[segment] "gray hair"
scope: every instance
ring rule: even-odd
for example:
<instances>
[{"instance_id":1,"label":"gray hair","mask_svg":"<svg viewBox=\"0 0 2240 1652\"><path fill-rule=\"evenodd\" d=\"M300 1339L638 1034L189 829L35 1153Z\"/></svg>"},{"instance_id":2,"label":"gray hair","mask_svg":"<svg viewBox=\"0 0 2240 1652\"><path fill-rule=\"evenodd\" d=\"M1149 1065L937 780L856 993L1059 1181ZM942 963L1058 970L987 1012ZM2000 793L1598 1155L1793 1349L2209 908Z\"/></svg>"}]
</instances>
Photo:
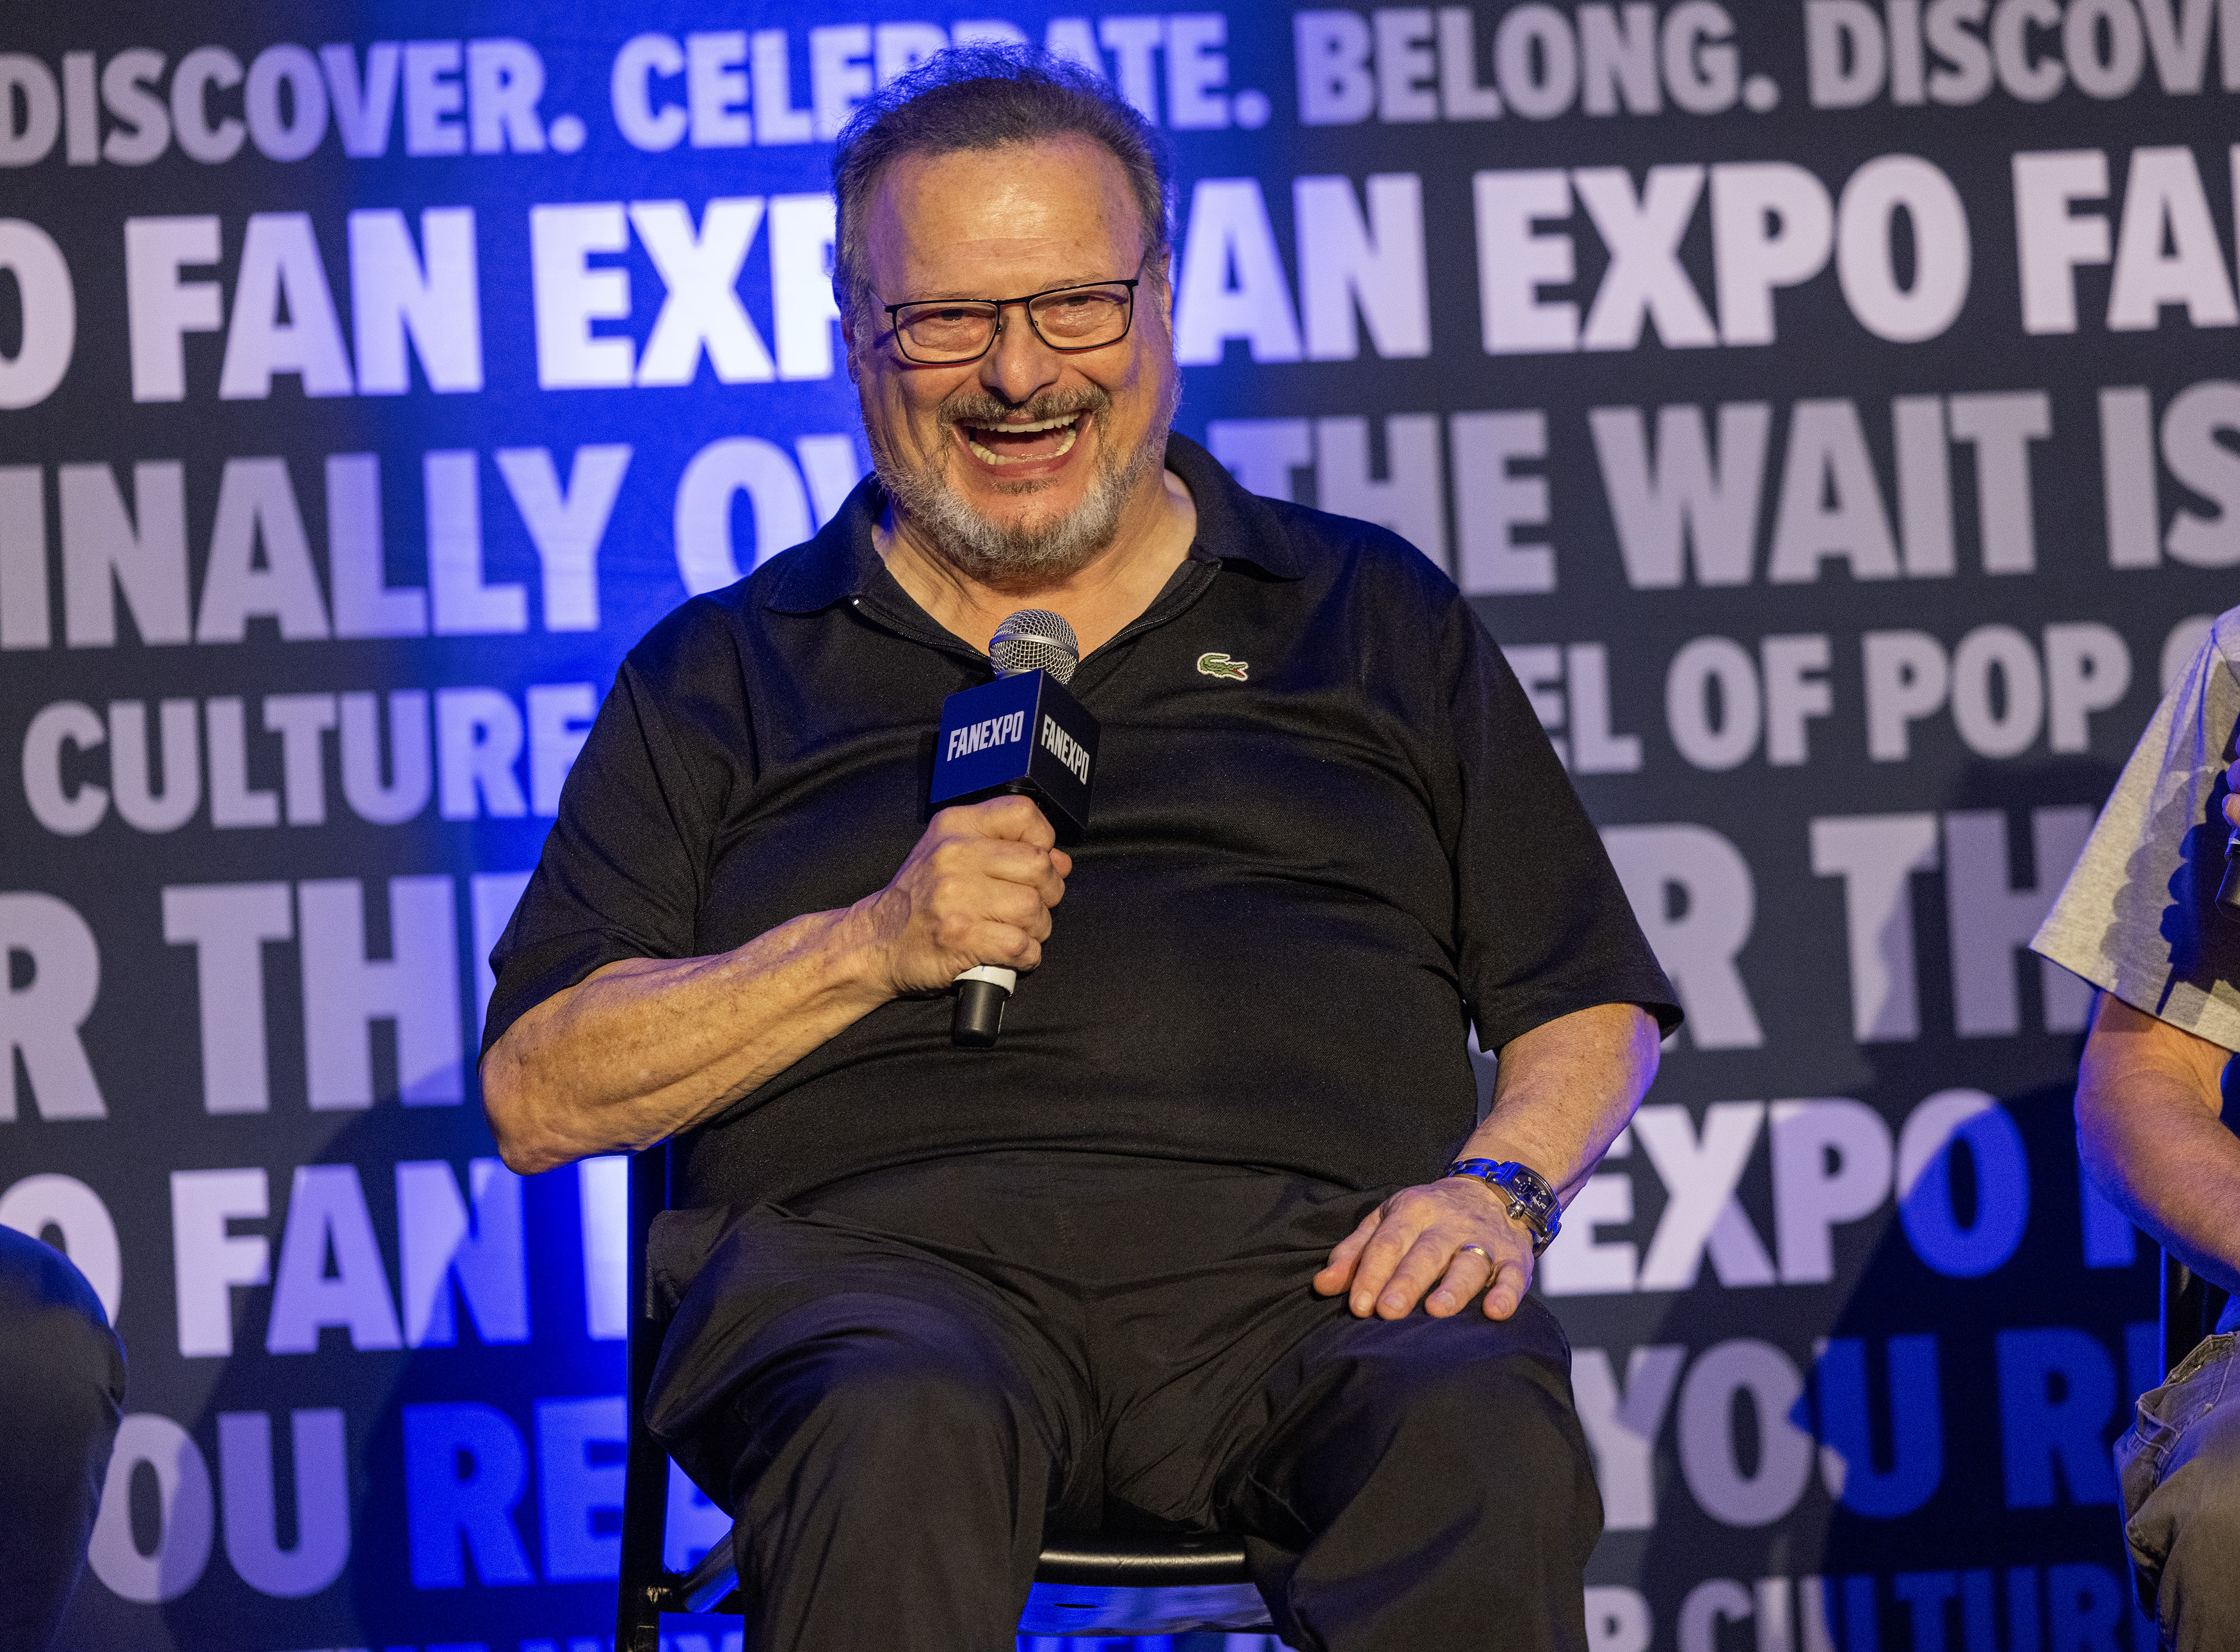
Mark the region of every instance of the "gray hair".
<instances>
[{"instance_id":1,"label":"gray hair","mask_svg":"<svg viewBox=\"0 0 2240 1652\"><path fill-rule=\"evenodd\" d=\"M1119 163L1137 203L1146 249L1144 273L1156 283L1164 282L1170 248L1168 203L1172 184L1171 157L1161 136L1098 73L1028 46L977 43L945 48L891 81L859 108L839 134L832 163L839 226L833 279L838 303L853 318L872 296L864 270L864 221L880 176L893 162L909 154L943 155L1077 136L1101 144Z\"/></svg>"}]
</instances>

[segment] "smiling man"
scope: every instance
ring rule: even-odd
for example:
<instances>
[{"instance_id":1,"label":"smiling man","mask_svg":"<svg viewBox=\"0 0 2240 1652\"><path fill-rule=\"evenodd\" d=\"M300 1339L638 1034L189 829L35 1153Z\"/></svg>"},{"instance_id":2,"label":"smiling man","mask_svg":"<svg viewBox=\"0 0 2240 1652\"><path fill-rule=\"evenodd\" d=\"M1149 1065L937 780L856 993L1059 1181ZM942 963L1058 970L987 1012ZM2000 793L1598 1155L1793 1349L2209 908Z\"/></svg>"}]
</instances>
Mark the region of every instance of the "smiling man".
<instances>
[{"instance_id":1,"label":"smiling man","mask_svg":"<svg viewBox=\"0 0 2240 1652\"><path fill-rule=\"evenodd\" d=\"M816 538L665 619L629 656L570 779L544 856L499 948L481 1074L506 1162L524 1171L670 1139L675 1202L650 1244L656 1285L675 1306L649 1419L697 1482L730 1511L753 1646L797 1652L975 1652L1009 1645L1046 1530L1241 1532L1278 1629L1302 1652L1583 1648L1583 1570L1601 1515L1558 1327L1526 1289L1559 1209L1631 1114L1678 1009L1517 683L1450 581L1384 530L1246 495L1200 448L1175 434L1165 168L1154 133L1096 77L1022 50L964 49L939 55L879 94L840 138L836 284L876 471ZM990 634L1026 605L1063 615L1083 649L1072 689L1102 724L1094 823L1070 854L1023 798L926 814L926 762L943 696L988 679ZM980 964L1026 971L997 1049L951 1045L949 983ZM1472 1024L1500 1069L1483 1121L1466 1044Z\"/></svg>"}]
</instances>

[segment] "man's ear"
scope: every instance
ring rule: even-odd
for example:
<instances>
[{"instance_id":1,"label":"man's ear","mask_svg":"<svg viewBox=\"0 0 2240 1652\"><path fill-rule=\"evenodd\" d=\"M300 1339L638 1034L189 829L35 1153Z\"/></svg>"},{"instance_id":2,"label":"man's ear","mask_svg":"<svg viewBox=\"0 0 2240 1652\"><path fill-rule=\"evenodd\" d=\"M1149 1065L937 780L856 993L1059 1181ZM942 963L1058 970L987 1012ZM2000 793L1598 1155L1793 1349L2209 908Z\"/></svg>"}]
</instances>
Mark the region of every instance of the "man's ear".
<instances>
[{"instance_id":1,"label":"man's ear","mask_svg":"<svg viewBox=\"0 0 2240 1652\"><path fill-rule=\"evenodd\" d=\"M854 309L847 295L836 281L833 290L836 306L839 313L846 369L851 384L860 384L857 330Z\"/></svg>"},{"instance_id":2,"label":"man's ear","mask_svg":"<svg viewBox=\"0 0 2240 1652\"><path fill-rule=\"evenodd\" d=\"M1164 258L1146 266L1144 284L1151 290L1155 307L1170 337L1173 336L1173 316L1174 292L1170 276L1170 258Z\"/></svg>"}]
</instances>

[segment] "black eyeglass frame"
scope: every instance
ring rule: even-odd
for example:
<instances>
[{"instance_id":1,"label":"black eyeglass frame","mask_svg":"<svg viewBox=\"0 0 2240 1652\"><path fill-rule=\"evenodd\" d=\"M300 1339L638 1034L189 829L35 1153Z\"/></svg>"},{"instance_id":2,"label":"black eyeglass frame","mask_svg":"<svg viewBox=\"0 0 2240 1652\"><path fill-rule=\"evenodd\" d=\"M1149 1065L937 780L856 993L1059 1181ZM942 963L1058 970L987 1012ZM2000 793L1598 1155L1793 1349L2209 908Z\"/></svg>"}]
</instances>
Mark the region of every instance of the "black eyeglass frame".
<instances>
[{"instance_id":1,"label":"black eyeglass frame","mask_svg":"<svg viewBox=\"0 0 2240 1652\"><path fill-rule=\"evenodd\" d=\"M1012 306L1023 306L1028 323L1036 338L1046 347L1058 353L1074 354L1104 348L1124 341L1132 330L1134 299L1141 276L1075 283L1016 297L996 300L972 298L907 301L883 305L898 355L913 365L954 366L970 364L983 358L999 343L1004 323L1003 312ZM903 342L903 334L896 318L901 310L945 304L993 304L996 310L995 324L987 344L974 355L932 362L911 355ZM1121 331L1110 338L1082 346L1055 343L1041 332L1031 307L1035 300L1064 293L1117 285L1127 290L1127 315Z\"/></svg>"}]
</instances>

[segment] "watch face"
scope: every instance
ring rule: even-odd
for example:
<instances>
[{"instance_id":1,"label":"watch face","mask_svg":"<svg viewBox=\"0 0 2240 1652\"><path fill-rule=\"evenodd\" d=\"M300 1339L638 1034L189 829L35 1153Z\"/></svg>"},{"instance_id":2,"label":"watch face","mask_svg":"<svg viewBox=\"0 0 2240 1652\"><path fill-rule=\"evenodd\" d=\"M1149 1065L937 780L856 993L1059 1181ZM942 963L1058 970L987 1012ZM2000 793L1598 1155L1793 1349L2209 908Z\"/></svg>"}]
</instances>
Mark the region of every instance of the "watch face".
<instances>
[{"instance_id":1,"label":"watch face","mask_svg":"<svg viewBox=\"0 0 2240 1652\"><path fill-rule=\"evenodd\" d=\"M1517 1162L1491 1162L1483 1160L1457 1160L1446 1174L1473 1176L1501 1189L1510 1208L1510 1215L1535 1230L1535 1255L1542 1252L1558 1229L1558 1202L1552 1187L1535 1171Z\"/></svg>"},{"instance_id":2,"label":"watch face","mask_svg":"<svg viewBox=\"0 0 2240 1652\"><path fill-rule=\"evenodd\" d=\"M1553 1191L1543 1179L1525 1166L1512 1162L1500 1167L1494 1176L1512 1195L1534 1212L1543 1215L1554 1202Z\"/></svg>"},{"instance_id":3,"label":"watch face","mask_svg":"<svg viewBox=\"0 0 2240 1652\"><path fill-rule=\"evenodd\" d=\"M1543 1253L1558 1231L1557 1202L1551 1187L1528 1167L1511 1162L1497 1165L1485 1173L1487 1182L1501 1186L1510 1202L1511 1216L1533 1229L1535 1257Z\"/></svg>"}]
</instances>

